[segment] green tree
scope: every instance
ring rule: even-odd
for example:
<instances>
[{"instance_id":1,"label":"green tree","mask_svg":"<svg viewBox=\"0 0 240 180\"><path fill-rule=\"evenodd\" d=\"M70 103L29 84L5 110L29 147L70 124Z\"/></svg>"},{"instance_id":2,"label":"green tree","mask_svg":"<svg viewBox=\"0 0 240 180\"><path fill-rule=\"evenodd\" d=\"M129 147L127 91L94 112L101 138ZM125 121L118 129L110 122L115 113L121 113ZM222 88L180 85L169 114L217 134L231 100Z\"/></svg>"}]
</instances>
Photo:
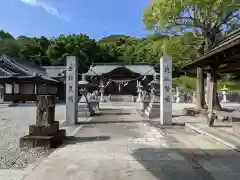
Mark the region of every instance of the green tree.
<instances>
[{"instance_id":1,"label":"green tree","mask_svg":"<svg viewBox=\"0 0 240 180\"><path fill-rule=\"evenodd\" d=\"M212 48L222 39L223 33L226 28L231 29L237 24L240 24L239 20L240 18L239 11L240 7L240 3L235 0L178 0L153 0L148 7L144 9L143 17L143 21L147 29L152 30L158 31L162 33L173 34L182 34L187 31L192 31L194 35L198 40L199 43L197 47L197 55L200 56ZM202 68L198 68L197 75L197 108L204 108L205 103L204 100L204 73Z\"/></svg>"}]
</instances>

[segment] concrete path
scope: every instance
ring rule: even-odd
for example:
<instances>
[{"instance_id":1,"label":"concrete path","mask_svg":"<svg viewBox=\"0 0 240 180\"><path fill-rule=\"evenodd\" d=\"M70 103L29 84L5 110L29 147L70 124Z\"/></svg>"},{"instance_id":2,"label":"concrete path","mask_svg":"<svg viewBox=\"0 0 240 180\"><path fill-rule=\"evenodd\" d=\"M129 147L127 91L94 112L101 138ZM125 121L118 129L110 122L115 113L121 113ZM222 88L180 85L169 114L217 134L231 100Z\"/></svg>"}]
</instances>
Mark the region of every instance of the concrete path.
<instances>
[{"instance_id":1,"label":"concrete path","mask_svg":"<svg viewBox=\"0 0 240 180\"><path fill-rule=\"evenodd\" d=\"M92 119L92 123L84 125L77 133L73 139L69 141L64 147L58 149L54 152L30 173L24 180L121 180L204 180L239 179L238 173L240 169L240 161L235 161L240 157L238 153L234 152L230 149L204 137L196 133L179 126L166 128L159 130L151 126L142 118L136 115L134 108L119 109L114 107L113 109L104 109L102 115L96 116ZM234 166L229 162L235 162Z\"/></svg>"}]
</instances>

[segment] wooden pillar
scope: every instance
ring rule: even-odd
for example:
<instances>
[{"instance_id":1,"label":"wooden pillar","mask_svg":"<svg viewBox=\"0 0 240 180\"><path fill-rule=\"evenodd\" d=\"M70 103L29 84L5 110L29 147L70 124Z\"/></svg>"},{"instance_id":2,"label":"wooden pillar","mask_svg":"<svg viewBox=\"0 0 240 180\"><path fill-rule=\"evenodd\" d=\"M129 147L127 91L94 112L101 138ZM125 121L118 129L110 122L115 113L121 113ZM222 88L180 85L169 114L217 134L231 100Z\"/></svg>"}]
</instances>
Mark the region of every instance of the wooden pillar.
<instances>
[{"instance_id":1,"label":"wooden pillar","mask_svg":"<svg viewBox=\"0 0 240 180\"><path fill-rule=\"evenodd\" d=\"M205 95L204 90L205 92L204 79L204 71L203 67L198 67L197 70L197 79L196 84L197 82L196 87L196 101L197 109L203 109L205 105Z\"/></svg>"},{"instance_id":2,"label":"wooden pillar","mask_svg":"<svg viewBox=\"0 0 240 180\"><path fill-rule=\"evenodd\" d=\"M216 118L214 112L213 113L215 99L216 97L215 98L215 93L216 89L215 86L217 82L216 75L217 77L216 68L214 65L211 66L210 75L209 91L208 102L208 125L209 127L213 126L215 118Z\"/></svg>"}]
</instances>

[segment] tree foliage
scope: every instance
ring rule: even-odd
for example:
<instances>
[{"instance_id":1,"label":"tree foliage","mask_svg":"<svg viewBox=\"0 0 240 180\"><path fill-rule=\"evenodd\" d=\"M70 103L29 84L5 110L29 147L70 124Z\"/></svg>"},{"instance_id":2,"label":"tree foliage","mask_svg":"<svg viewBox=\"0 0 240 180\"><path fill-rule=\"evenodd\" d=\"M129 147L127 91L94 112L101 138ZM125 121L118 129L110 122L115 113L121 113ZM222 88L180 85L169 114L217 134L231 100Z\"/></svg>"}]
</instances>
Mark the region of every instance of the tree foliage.
<instances>
[{"instance_id":1,"label":"tree foliage","mask_svg":"<svg viewBox=\"0 0 240 180\"><path fill-rule=\"evenodd\" d=\"M181 34L187 31L192 32L195 37L198 38L199 42L196 48L199 55L200 55L207 51L216 45L224 36L225 32L231 31L231 29L239 27L240 23L240 2L237 0L152 0L148 7L145 8L143 15L143 21L145 25L146 29L157 31L162 33L173 34Z\"/></svg>"},{"instance_id":2,"label":"tree foliage","mask_svg":"<svg viewBox=\"0 0 240 180\"><path fill-rule=\"evenodd\" d=\"M65 65L66 56L71 55L75 55L80 59L79 66L79 72L86 72L89 66L93 63L103 63L116 62L129 64L133 64L137 62L144 62L153 65L159 63L159 60L163 53L160 47L164 44L166 44L167 50L173 54L174 64L174 76L178 76L182 73L180 70L180 65L195 53L189 49L192 47L190 45L193 37L192 34L186 34L185 36L171 37L169 42L169 38L170 37L155 33L143 38L138 38L122 35L114 35L102 38L98 41L89 37L88 35L84 34L60 35L54 39L49 39L43 36L39 37L32 37L20 36L15 38L9 33L0 30L0 54L6 54L10 56L22 58L33 62L37 64L46 66L51 65ZM159 69L157 66L156 68L157 72Z\"/></svg>"}]
</instances>

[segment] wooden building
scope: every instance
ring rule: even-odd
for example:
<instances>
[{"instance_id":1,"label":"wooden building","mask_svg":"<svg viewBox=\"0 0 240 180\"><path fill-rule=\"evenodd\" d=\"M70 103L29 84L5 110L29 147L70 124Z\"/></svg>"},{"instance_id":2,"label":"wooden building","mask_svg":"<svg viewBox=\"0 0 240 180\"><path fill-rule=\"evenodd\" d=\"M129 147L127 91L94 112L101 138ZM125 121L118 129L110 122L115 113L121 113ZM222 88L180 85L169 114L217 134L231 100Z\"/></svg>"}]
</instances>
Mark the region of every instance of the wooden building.
<instances>
[{"instance_id":1,"label":"wooden building","mask_svg":"<svg viewBox=\"0 0 240 180\"><path fill-rule=\"evenodd\" d=\"M209 73L210 75L209 95L208 100L208 104L209 118L213 120L213 114L214 102L216 102L216 100L214 96L215 93L216 95L216 86L218 74L224 73L233 74L239 76L240 68L240 60L239 62L240 56L240 29L237 29L231 33L225 38L214 48L205 54L203 56L196 59L185 64L186 65L182 68L186 71L190 72L195 71L197 67L201 67L204 68L205 73ZM212 125L212 121L210 119L209 123L210 127Z\"/></svg>"},{"instance_id":2,"label":"wooden building","mask_svg":"<svg viewBox=\"0 0 240 180\"><path fill-rule=\"evenodd\" d=\"M137 81L141 81L146 88L148 84L153 78L153 77L156 73L153 67L148 64L140 63L132 65L127 65L116 63L96 63L91 66L88 71L85 75L90 82L95 83L99 85L102 83L106 86L104 94L105 93L106 95L110 94L114 95L115 94L121 94L121 95L125 94L136 95L137 93ZM112 80L107 87L106 84L110 81L108 80Z\"/></svg>"},{"instance_id":3,"label":"wooden building","mask_svg":"<svg viewBox=\"0 0 240 180\"><path fill-rule=\"evenodd\" d=\"M54 79L47 76L45 69L37 66L27 61L17 58L11 58L5 55L0 57L0 102L13 101L13 102L22 101L36 101L37 95L41 95L48 94L57 95L57 87L60 82Z\"/></svg>"}]
</instances>

